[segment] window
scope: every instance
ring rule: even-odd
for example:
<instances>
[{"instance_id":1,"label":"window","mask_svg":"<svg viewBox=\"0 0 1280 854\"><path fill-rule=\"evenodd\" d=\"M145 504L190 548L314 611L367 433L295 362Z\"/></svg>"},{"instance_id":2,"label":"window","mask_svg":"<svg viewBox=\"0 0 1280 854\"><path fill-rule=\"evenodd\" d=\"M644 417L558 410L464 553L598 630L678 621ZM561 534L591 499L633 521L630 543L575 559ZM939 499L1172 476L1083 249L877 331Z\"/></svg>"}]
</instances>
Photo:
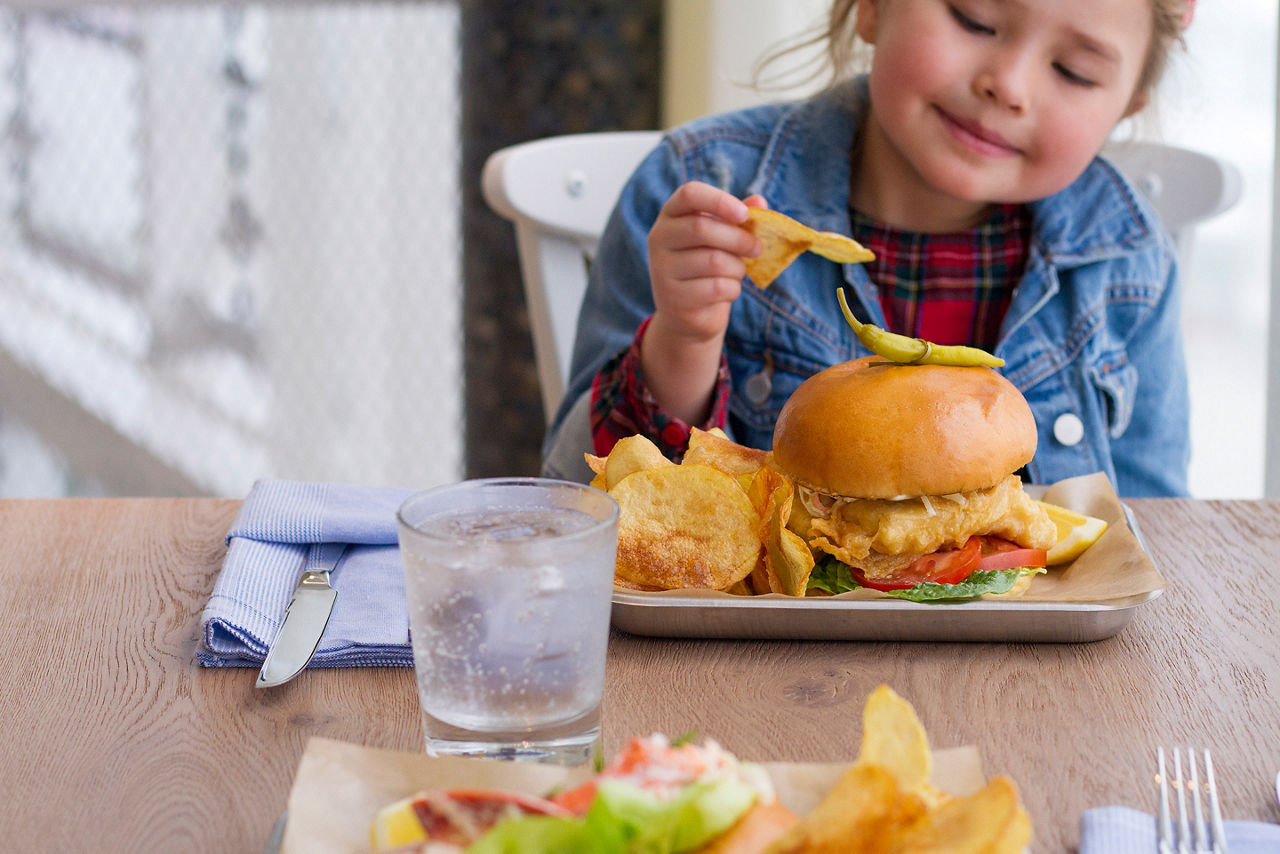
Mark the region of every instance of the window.
<instances>
[{"instance_id":1,"label":"window","mask_svg":"<svg viewBox=\"0 0 1280 854\"><path fill-rule=\"evenodd\" d=\"M168 475L159 489L243 495L257 476L423 486L457 479L462 467L457 4L450 2L387 2L231 5L84 6L55 12L0 12L0 109L9 132L0 139L6 169L0 175L0 365L6 399L0 402L0 487L6 495L121 490L118 484L89 482L120 467L119 448ZM25 469L45 433L59 435L40 462ZM128 481L130 491L151 492L147 482Z\"/></svg>"}]
</instances>

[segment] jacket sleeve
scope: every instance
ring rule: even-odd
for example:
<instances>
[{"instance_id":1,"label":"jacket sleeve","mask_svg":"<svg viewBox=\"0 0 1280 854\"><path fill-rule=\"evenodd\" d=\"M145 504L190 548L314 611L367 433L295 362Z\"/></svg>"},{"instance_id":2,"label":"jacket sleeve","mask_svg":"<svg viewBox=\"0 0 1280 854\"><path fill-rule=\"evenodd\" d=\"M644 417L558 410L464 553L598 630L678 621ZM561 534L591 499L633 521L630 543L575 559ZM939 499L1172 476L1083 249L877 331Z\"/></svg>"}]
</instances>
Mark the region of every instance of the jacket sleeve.
<instances>
[{"instance_id":1,"label":"jacket sleeve","mask_svg":"<svg viewBox=\"0 0 1280 854\"><path fill-rule=\"evenodd\" d=\"M1111 452L1116 474L1118 493L1123 496L1184 496L1188 494L1187 474L1190 454L1190 410L1187 371L1181 327L1181 305L1177 263L1171 245L1166 244L1168 270L1160 297L1153 305L1152 311L1135 327L1126 349L1136 380L1132 394L1132 414L1126 429L1111 440Z\"/></svg>"}]
</instances>

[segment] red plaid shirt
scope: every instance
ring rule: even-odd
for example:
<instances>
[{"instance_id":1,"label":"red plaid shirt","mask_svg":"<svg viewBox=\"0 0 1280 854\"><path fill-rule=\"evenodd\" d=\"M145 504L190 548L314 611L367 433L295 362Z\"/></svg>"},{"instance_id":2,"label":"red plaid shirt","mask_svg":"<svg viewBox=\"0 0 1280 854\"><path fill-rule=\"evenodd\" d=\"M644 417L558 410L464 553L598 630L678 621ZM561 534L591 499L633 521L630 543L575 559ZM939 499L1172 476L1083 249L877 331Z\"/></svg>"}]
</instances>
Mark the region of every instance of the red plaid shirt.
<instances>
[{"instance_id":1,"label":"red plaid shirt","mask_svg":"<svg viewBox=\"0 0 1280 854\"><path fill-rule=\"evenodd\" d=\"M877 256L865 266L870 280L875 283L889 330L941 344L964 344L994 351L1014 288L1024 272L1030 236L1030 217L1024 205L1006 205L998 207L986 221L971 229L953 233L929 234L905 231L881 224L861 212L851 211L853 236Z\"/></svg>"},{"instance_id":2,"label":"red plaid shirt","mask_svg":"<svg viewBox=\"0 0 1280 854\"><path fill-rule=\"evenodd\" d=\"M1023 274L1030 240L1030 216L1024 205L1006 205L998 207L986 221L971 229L955 233L933 234L911 232L886 226L857 211L851 211L853 236L877 256L865 266L870 280L876 284L888 329L941 344L965 344L993 351L1015 286ZM690 426L663 411L645 385L639 359L640 344L649 320L643 322L630 347L603 365L592 387L591 424L595 454L606 456L618 439L638 433L649 436L668 457L677 461L687 449ZM711 411L702 428L725 427L730 386L727 361L722 357Z\"/></svg>"}]
</instances>

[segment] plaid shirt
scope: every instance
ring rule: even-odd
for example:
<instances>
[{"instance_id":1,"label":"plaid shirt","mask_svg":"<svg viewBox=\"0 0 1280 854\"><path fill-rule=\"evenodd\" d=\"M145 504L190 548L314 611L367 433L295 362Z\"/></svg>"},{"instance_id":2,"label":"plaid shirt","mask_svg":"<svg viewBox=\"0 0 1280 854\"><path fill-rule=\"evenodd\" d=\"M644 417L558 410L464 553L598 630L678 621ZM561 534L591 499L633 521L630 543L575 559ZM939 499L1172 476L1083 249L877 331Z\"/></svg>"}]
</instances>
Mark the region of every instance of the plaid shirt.
<instances>
[{"instance_id":1,"label":"plaid shirt","mask_svg":"<svg viewBox=\"0 0 1280 854\"><path fill-rule=\"evenodd\" d=\"M1024 271L1030 236L1030 217L1024 205L1002 205L980 225L962 232L934 234L911 232L887 226L858 211L851 211L853 236L877 256L865 266L869 279L875 283L889 330L944 345L963 344L994 351L1013 290Z\"/></svg>"},{"instance_id":2,"label":"plaid shirt","mask_svg":"<svg viewBox=\"0 0 1280 854\"><path fill-rule=\"evenodd\" d=\"M1030 237L1030 217L1025 205L1002 205L978 227L955 233L931 234L904 231L877 222L859 211L851 211L853 236L877 256L865 266L867 275L877 286L888 329L941 344L966 344L994 351L1013 290L1024 271ZM595 454L607 455L617 440L637 433L648 435L668 458L678 461L687 449L690 426L663 411L645 385L640 366L639 345L650 320L646 318L629 347L603 365L592 388L591 425ZM722 356L711 411L702 428L725 427L730 388L727 360Z\"/></svg>"}]
</instances>

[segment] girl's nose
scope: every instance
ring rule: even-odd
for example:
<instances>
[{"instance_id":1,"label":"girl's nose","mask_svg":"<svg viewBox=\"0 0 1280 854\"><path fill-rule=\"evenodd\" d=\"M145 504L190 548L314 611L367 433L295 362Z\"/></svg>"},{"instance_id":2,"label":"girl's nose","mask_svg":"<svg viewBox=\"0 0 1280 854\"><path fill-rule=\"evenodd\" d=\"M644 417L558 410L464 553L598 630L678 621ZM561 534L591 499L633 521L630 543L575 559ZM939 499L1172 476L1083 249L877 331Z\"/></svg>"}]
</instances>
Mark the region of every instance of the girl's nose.
<instances>
[{"instance_id":1,"label":"girl's nose","mask_svg":"<svg viewBox=\"0 0 1280 854\"><path fill-rule=\"evenodd\" d=\"M976 74L973 83L974 93L984 100L988 100L1002 108L1019 115L1026 111L1029 101L1029 73L1020 57L1004 56L992 60Z\"/></svg>"}]
</instances>

